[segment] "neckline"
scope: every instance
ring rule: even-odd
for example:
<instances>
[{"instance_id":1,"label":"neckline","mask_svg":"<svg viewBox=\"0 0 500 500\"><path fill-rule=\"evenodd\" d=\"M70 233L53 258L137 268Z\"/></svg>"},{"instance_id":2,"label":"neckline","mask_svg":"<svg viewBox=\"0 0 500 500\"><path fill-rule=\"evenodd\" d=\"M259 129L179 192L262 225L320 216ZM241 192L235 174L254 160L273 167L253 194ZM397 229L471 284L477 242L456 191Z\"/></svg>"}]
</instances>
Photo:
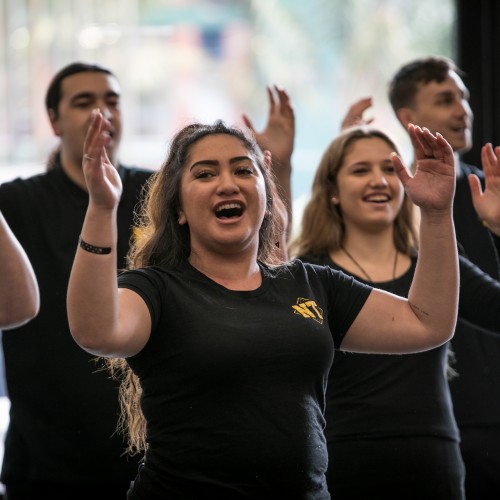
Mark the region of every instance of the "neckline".
<instances>
[{"instance_id":1,"label":"neckline","mask_svg":"<svg viewBox=\"0 0 500 500\"><path fill-rule=\"evenodd\" d=\"M203 281L220 290L228 294L247 296L256 296L262 294L269 288L270 280L270 275L269 270L266 265L259 261L257 261L261 274L261 284L256 288L252 290L235 290L228 288L214 280L196 268L186 259L185 263L187 270L192 274L196 276Z\"/></svg>"},{"instance_id":2,"label":"neckline","mask_svg":"<svg viewBox=\"0 0 500 500\"><path fill-rule=\"evenodd\" d=\"M344 253L350 260L363 274L367 279L367 283L373 283L375 282L368 273L361 265L343 245L340 245L340 248ZM395 281L396 277L396 272L398 260L399 252L396 248L395 256L393 263L392 275L392 279L387 281L388 283Z\"/></svg>"},{"instance_id":3,"label":"neckline","mask_svg":"<svg viewBox=\"0 0 500 500\"><path fill-rule=\"evenodd\" d=\"M410 263L408 267L404 271L402 274L395 276L394 280L390 279L385 281L373 281L375 282L368 281L362 277L348 270L344 267L340 265L332 259L330 255L327 255L328 262L332 264L341 271L348 275L353 277L362 282L373 286L377 288L385 285L389 285L392 283L396 283L400 280L405 278L407 275L414 267L416 263L416 258L411 256L410 257Z\"/></svg>"}]
</instances>

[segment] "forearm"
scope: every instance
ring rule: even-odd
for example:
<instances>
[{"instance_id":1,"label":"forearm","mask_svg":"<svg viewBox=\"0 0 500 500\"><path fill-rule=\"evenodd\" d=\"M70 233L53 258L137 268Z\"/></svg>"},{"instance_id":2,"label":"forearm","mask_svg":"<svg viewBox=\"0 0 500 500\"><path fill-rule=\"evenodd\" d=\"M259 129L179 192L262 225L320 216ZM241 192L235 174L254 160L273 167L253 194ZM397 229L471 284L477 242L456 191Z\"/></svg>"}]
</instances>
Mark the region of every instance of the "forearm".
<instances>
[{"instance_id":1,"label":"forearm","mask_svg":"<svg viewBox=\"0 0 500 500\"><path fill-rule=\"evenodd\" d=\"M39 307L39 293L36 278L29 259L7 224L0 212L0 274L1 278L0 285L0 328L11 328L21 325L37 315Z\"/></svg>"},{"instance_id":2,"label":"forearm","mask_svg":"<svg viewBox=\"0 0 500 500\"><path fill-rule=\"evenodd\" d=\"M81 233L81 237L83 241L96 247L111 248L111 252L107 254L99 254L90 252L78 246L73 265L68 286L67 299L67 308L69 325L73 337L80 346L90 352L98 354L112 343L118 320L117 260L116 251L117 236L116 219L116 208L112 210L101 210L89 206Z\"/></svg>"},{"instance_id":3,"label":"forearm","mask_svg":"<svg viewBox=\"0 0 500 500\"><path fill-rule=\"evenodd\" d=\"M292 168L290 159L285 160L273 159L273 168L277 189L277 196L279 196L278 211L283 212L280 216L283 221L284 226L283 229L284 233L280 242L286 246L290 236L292 228L292 204L291 181L291 172Z\"/></svg>"},{"instance_id":4,"label":"forearm","mask_svg":"<svg viewBox=\"0 0 500 500\"><path fill-rule=\"evenodd\" d=\"M420 243L419 256L415 273L408 297L409 306L430 335L437 338L444 342L451 338L455 327L458 305L458 286L459 280L457 247L451 210L440 214L422 212L420 231Z\"/></svg>"}]
</instances>

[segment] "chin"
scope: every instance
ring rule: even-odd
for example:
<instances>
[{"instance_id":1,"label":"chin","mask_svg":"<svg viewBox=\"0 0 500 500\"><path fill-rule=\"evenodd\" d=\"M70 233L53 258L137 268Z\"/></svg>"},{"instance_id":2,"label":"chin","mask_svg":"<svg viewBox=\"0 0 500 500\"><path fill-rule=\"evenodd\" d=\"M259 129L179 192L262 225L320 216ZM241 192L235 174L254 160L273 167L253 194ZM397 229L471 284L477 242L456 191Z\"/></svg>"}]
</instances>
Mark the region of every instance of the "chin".
<instances>
[{"instance_id":1,"label":"chin","mask_svg":"<svg viewBox=\"0 0 500 500\"><path fill-rule=\"evenodd\" d=\"M464 154L468 152L472 149L472 144L471 142L467 142L469 143L458 145L456 146L458 147L452 147L453 151L460 154Z\"/></svg>"}]
</instances>

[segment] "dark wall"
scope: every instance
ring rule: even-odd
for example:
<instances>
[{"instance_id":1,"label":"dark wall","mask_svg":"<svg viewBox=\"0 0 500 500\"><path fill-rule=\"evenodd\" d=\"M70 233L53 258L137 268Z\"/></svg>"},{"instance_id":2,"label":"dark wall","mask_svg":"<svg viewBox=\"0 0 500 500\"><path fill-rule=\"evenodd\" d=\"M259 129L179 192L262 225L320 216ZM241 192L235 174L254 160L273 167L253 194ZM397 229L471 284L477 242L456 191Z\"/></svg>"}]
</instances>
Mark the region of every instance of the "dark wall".
<instances>
[{"instance_id":1,"label":"dark wall","mask_svg":"<svg viewBox=\"0 0 500 500\"><path fill-rule=\"evenodd\" d=\"M480 154L481 146L487 142L491 142L495 145L500 145L500 0L457 0L457 64L466 73L463 79L471 93L470 103L475 116L473 135L473 149L462 157L465 161L480 166Z\"/></svg>"}]
</instances>

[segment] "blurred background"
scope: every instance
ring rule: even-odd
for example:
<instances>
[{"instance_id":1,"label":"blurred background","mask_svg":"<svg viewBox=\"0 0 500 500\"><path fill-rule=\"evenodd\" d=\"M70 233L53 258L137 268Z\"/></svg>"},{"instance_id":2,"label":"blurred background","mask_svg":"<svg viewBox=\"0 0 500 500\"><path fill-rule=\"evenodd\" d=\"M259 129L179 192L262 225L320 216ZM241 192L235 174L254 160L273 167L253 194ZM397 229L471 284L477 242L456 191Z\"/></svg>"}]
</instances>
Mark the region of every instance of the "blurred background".
<instances>
[{"instance_id":1,"label":"blurred background","mask_svg":"<svg viewBox=\"0 0 500 500\"><path fill-rule=\"evenodd\" d=\"M120 151L121 162L155 169L163 161L171 134L188 121L194 119L211 122L220 118L232 123L241 123L241 113L247 113L257 129L264 128L268 107L265 85L279 84L289 92L295 108L297 126L292 179L294 218L296 224L309 193L314 172L322 152L339 129L341 119L352 102L360 97L374 96L374 107L367 115L396 138L408 162L412 159L406 134L394 117L386 96L387 82L399 66L418 56L441 55L456 58L456 1L447 0L197 0L0 0L0 182L43 171L48 154L56 145L44 108L44 96L50 79L61 67L76 60L97 62L109 67L120 78L123 94L124 134Z\"/></svg>"}]
</instances>

